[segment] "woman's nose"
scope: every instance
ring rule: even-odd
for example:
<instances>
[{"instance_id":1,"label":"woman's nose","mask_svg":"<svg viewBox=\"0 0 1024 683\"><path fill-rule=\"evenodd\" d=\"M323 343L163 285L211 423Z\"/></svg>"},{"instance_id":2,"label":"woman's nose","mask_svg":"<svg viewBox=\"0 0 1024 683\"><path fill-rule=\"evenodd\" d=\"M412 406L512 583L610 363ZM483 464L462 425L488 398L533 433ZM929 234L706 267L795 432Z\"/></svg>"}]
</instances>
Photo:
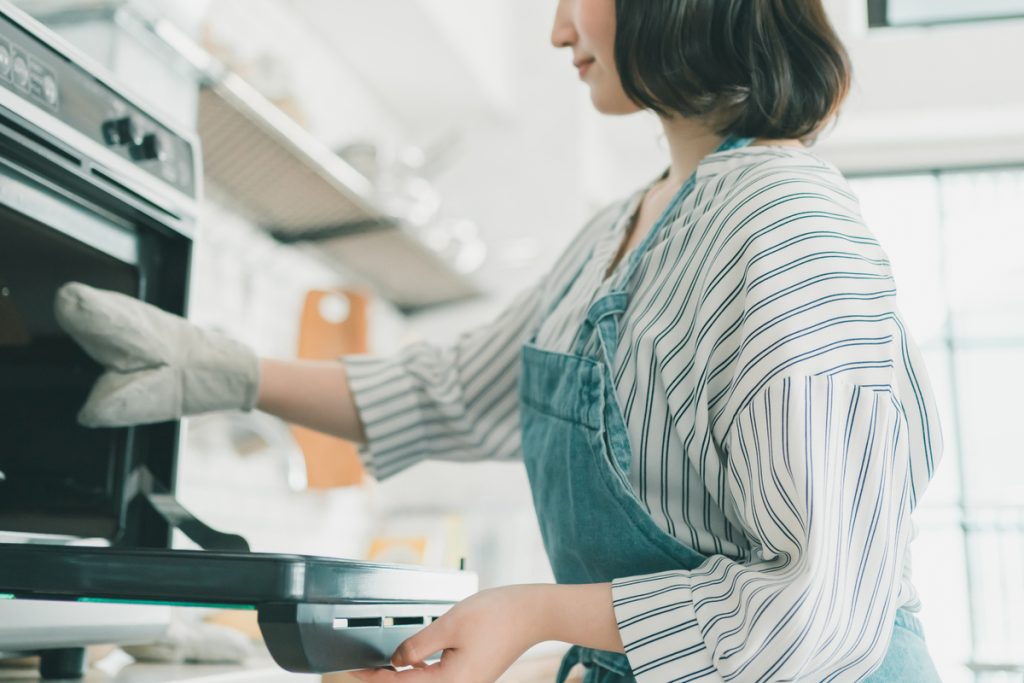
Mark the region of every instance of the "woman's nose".
<instances>
[{"instance_id":1,"label":"woman's nose","mask_svg":"<svg viewBox=\"0 0 1024 683\"><path fill-rule=\"evenodd\" d=\"M575 27L572 19L573 14L572 7L573 0L559 0L551 35L551 42L553 46L557 48L568 47L575 45L577 38Z\"/></svg>"}]
</instances>

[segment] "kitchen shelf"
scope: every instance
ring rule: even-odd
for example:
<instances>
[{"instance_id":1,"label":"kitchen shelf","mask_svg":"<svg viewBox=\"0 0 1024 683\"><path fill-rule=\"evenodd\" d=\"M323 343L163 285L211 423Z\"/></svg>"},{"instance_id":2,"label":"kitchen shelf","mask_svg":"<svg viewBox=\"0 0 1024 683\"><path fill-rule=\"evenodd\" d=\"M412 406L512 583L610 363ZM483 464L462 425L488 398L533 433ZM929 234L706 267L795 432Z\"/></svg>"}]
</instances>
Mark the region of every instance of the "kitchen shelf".
<instances>
[{"instance_id":1,"label":"kitchen shelf","mask_svg":"<svg viewBox=\"0 0 1024 683\"><path fill-rule=\"evenodd\" d=\"M76 18L93 19L103 17L111 17L116 10L126 4L130 0L12 0L12 4L45 23L53 21L66 21Z\"/></svg>"},{"instance_id":2,"label":"kitchen shelf","mask_svg":"<svg viewBox=\"0 0 1024 683\"><path fill-rule=\"evenodd\" d=\"M374 205L371 182L319 141L314 136L166 20L140 18L147 28L180 56L199 74L200 88L197 128L203 148L205 178L234 201L242 214L283 242L306 245L310 251L330 264L366 279L387 299L406 312L470 298L481 293L477 286L416 237L403 223Z\"/></svg>"}]
</instances>

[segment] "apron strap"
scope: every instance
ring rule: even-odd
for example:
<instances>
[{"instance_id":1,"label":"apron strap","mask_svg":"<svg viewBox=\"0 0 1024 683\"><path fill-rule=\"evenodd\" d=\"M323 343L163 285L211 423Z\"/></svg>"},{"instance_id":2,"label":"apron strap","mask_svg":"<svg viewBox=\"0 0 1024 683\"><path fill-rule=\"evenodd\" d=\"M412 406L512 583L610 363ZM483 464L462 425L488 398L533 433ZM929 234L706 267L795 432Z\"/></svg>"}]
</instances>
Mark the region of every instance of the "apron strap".
<instances>
[{"instance_id":1,"label":"apron strap","mask_svg":"<svg viewBox=\"0 0 1024 683\"><path fill-rule=\"evenodd\" d=\"M605 363L609 369L614 368L614 359L617 351L618 331L617 315L625 312L628 306L630 296L626 290L643 256L682 203L694 190L698 173L694 172L676 194L657 222L637 247L628 255L624 272L616 275L617 285L612 291L594 302L588 312L587 317L577 334L574 344L574 355L585 355L592 334L595 330L599 333ZM752 138L739 138L729 136L720 144L715 153L729 151L747 146L752 142Z\"/></svg>"},{"instance_id":2,"label":"apron strap","mask_svg":"<svg viewBox=\"0 0 1024 683\"><path fill-rule=\"evenodd\" d=\"M551 316L559 305L568 295L576 281L580 278L592 259L597 244L591 246L590 250L585 258L582 260L573 276L567 281L560 291L548 304L543 320ZM624 216L629 209L628 202L625 207L621 209L613 224L617 224ZM539 329L539 324L530 339L530 343L535 343Z\"/></svg>"},{"instance_id":3,"label":"apron strap","mask_svg":"<svg viewBox=\"0 0 1024 683\"><path fill-rule=\"evenodd\" d=\"M687 181L671 202L658 224L654 226L643 242L630 254L626 266L626 277L621 279L622 282L628 282L636 268L642 255L653 240L656 234L671 215L675 207L682 202L692 190L696 181L696 171ZM582 261L577 270L560 291L549 303L544 318L549 317L569 293L575 283L580 277L593 257L594 246ZM577 351L585 346L600 316L587 315L589 324L584 323L585 330L578 332L575 346ZM714 153L729 151L747 146L752 142L753 138L741 138L729 136L724 140ZM601 334L606 346L614 351L614 345L608 346L606 337L613 336L617 338L617 328ZM627 202L615 220L616 225L630 209L631 202ZM620 288L611 294L626 296L628 305L628 295ZM534 330L529 343L535 343L538 330ZM618 312L623 312L625 308L624 304ZM609 335L612 330L616 335ZM598 301L595 306L602 303Z\"/></svg>"},{"instance_id":4,"label":"apron strap","mask_svg":"<svg viewBox=\"0 0 1024 683\"><path fill-rule=\"evenodd\" d=\"M599 334L605 364L611 369L617 350L619 328L618 323L619 316L626 311L629 303L629 294L621 290L612 292L598 299L589 309L586 318L577 333L573 351L574 355L581 356L587 355L586 348L595 330Z\"/></svg>"}]
</instances>

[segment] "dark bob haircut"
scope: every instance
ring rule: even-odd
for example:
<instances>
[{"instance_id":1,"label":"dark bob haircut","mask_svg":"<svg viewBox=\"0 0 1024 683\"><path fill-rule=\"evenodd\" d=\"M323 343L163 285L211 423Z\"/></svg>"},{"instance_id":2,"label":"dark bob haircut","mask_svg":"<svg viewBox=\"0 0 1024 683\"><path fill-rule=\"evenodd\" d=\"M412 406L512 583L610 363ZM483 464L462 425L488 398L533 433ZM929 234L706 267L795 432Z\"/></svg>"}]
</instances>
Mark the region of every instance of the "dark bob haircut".
<instances>
[{"instance_id":1,"label":"dark bob haircut","mask_svg":"<svg viewBox=\"0 0 1024 683\"><path fill-rule=\"evenodd\" d=\"M614 55L625 94L638 105L664 116L680 115L709 121L718 134L757 138L812 141L837 112L850 89L851 69L848 55L830 23L820 0L616 0L617 29Z\"/></svg>"}]
</instances>

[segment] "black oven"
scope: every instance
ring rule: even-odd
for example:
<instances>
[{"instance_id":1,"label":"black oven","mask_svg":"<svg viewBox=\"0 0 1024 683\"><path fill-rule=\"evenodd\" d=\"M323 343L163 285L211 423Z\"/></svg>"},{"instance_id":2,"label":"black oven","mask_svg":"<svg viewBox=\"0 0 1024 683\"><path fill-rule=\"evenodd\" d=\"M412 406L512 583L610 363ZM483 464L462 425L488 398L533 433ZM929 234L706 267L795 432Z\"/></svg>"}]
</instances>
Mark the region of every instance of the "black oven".
<instances>
[{"instance_id":1,"label":"black oven","mask_svg":"<svg viewBox=\"0 0 1024 683\"><path fill-rule=\"evenodd\" d=\"M67 144L56 125L39 126L29 112L0 108L0 439L0 529L5 531L105 539L115 545L168 547L170 529L156 517L127 514L133 492L126 486L133 471L144 467L164 489L172 490L180 426L169 424L126 429L88 429L78 426L74 417L101 369L56 324L51 305L59 285L72 279L135 296L177 313L185 313L192 229L195 218L195 199L167 187L168 198L153 194L123 169L106 168L103 161L130 163L119 155L89 156ZM13 81L0 81L0 103L18 97ZM193 144L183 137L179 140L182 150L192 150ZM153 165L166 162L156 159L142 163Z\"/></svg>"},{"instance_id":2,"label":"black oven","mask_svg":"<svg viewBox=\"0 0 1024 683\"><path fill-rule=\"evenodd\" d=\"M81 628L66 641L54 641L42 608L61 604L212 604L257 610L266 642L278 663L294 671L322 672L386 664L395 646L477 588L473 574L327 558L251 553L242 538L214 531L189 514L173 498L182 427L178 421L132 428L85 429L74 418L102 369L59 329L52 314L55 291L71 279L128 294L182 316L187 312L190 260L201 190L199 144L190 132L176 129L113 83L104 71L4 1L0 0L0 653L5 651L5 633L20 651L45 650L56 662L50 674L76 673L81 661ZM34 620L39 646L10 620L12 604ZM188 534L203 551L171 549L174 527Z\"/></svg>"},{"instance_id":3,"label":"black oven","mask_svg":"<svg viewBox=\"0 0 1024 683\"><path fill-rule=\"evenodd\" d=\"M85 65L86 61L15 9L0 5L0 207L0 531L104 539L114 545L169 547L170 526L156 514L132 514L134 472L146 471L146 485L172 491L180 427L176 424L117 430L90 430L78 426L73 418L100 369L56 325L52 310L53 295L62 282L76 280L130 294L178 314L186 313L189 263L201 184L196 140L191 134L172 128Z\"/></svg>"}]
</instances>

